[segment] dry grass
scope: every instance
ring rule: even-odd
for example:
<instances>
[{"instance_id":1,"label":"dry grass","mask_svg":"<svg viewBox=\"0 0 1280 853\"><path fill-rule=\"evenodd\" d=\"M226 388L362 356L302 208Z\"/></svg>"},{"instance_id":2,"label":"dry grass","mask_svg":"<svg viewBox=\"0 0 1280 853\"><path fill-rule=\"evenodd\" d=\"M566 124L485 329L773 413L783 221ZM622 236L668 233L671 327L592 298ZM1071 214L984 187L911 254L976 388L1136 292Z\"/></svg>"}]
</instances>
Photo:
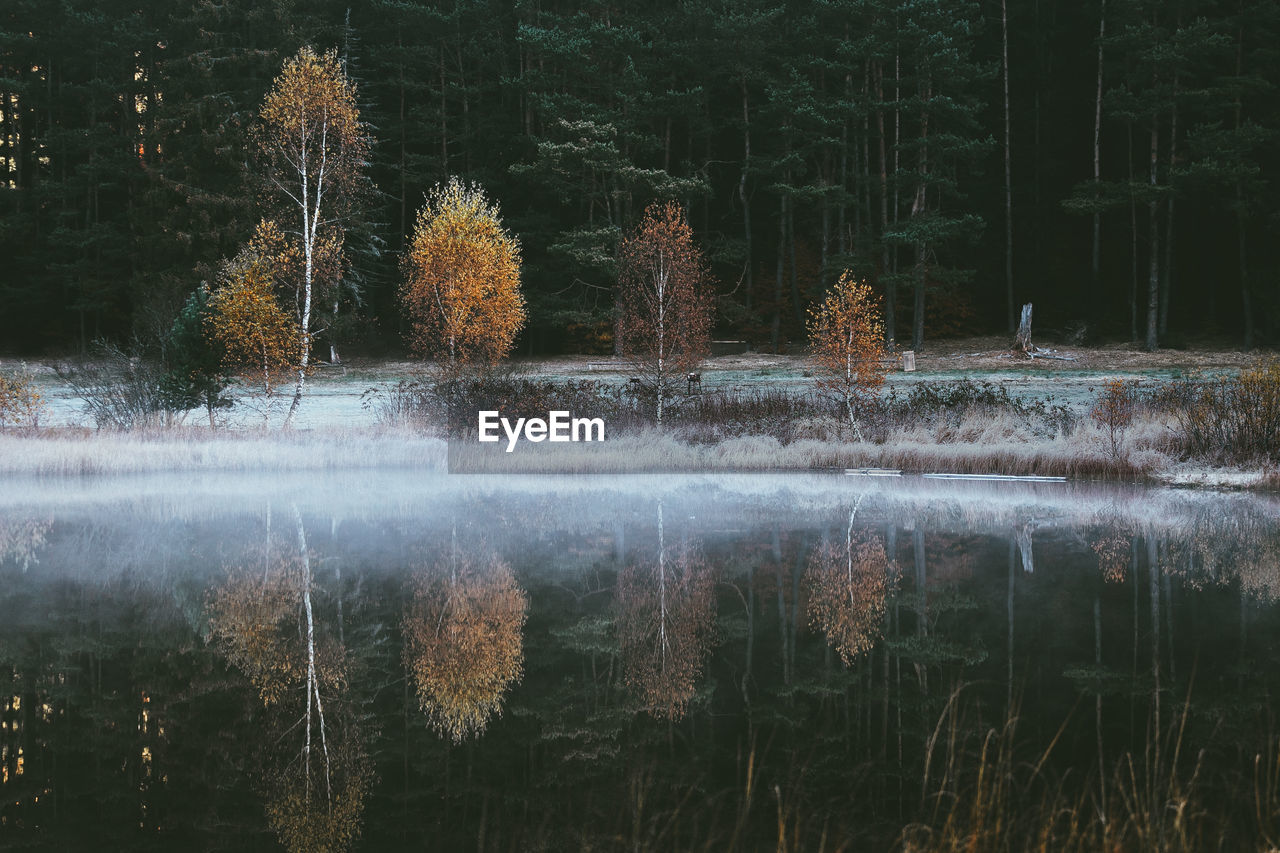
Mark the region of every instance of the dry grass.
<instances>
[{"instance_id":1,"label":"dry grass","mask_svg":"<svg viewBox=\"0 0 1280 853\"><path fill-rule=\"evenodd\" d=\"M456 443L450 447L450 471L471 473L608 473L630 471L770 470L872 467L900 469L912 473L932 472L1062 476L1077 478L1141 481L1154 479L1168 458L1147 453L1141 468L1123 456L1113 459L1091 427L1079 428L1068 435L1036 440L1014 433L998 416L988 423L967 422L956 429L920 430L896 436L883 443L852 442L829 439L804 439L785 444L769 436L738 437L707 445L684 443L666 433L651 431L627 435L598 444L520 444L509 454L503 445Z\"/></svg>"},{"instance_id":2,"label":"dry grass","mask_svg":"<svg viewBox=\"0 0 1280 853\"><path fill-rule=\"evenodd\" d=\"M32 475L92 475L133 474L179 471L271 472L388 467L442 470L445 462L445 442L408 433L387 431L261 432L216 432L193 429L172 429L123 432L97 432L69 429L28 434L0 433L0 473Z\"/></svg>"},{"instance_id":3,"label":"dry grass","mask_svg":"<svg viewBox=\"0 0 1280 853\"><path fill-rule=\"evenodd\" d=\"M1026 851L1085 853L1092 851L1144 851L1164 853L1210 849L1275 849L1267 837L1280 803L1280 773L1253 780L1253 791L1236 787L1249 784L1250 772L1223 775L1206 770L1204 750L1193 750L1185 739L1191 700L1184 702L1162 732L1149 734L1146 745L1119 754L1079 775L1059 775L1049 770L1069 718L1044 748L1027 755L1018 745L1016 708L1000 730L990 729L979 739L967 731L956 689L929 740L925 764L924 807L918 821L903 828L896 849L913 853L957 853L961 851ZM1231 818L1206 803L1226 790L1237 803L1255 802L1256 826L1231 826ZM1264 760L1278 759L1266 770L1280 769L1280 755L1270 743ZM1258 844L1233 848L1245 838L1257 839Z\"/></svg>"},{"instance_id":4,"label":"dry grass","mask_svg":"<svg viewBox=\"0 0 1280 853\"><path fill-rule=\"evenodd\" d=\"M1080 423L1068 431L1048 436L1030 435L1017 418L999 412L970 414L957 421L929 424L892 434L884 442L856 442L825 436L822 429L786 444L770 436L744 435L711 443L689 443L670 433L644 429L594 444L518 444L513 453L505 453L505 442L483 445L466 439L447 443L406 428L337 428L288 432L210 431L199 427L110 432L63 428L32 432L0 431L0 474L51 475L135 474L177 471L270 472L380 468L501 474L567 474L651 472L822 470L866 467L899 469L903 472L1059 476L1075 479L1144 482L1235 488L1274 489L1280 486L1280 471L1267 467L1254 469L1224 468L1180 461L1172 452L1169 423L1163 415L1143 417L1127 430L1117 456L1112 456L1105 436L1092 424Z\"/></svg>"}]
</instances>

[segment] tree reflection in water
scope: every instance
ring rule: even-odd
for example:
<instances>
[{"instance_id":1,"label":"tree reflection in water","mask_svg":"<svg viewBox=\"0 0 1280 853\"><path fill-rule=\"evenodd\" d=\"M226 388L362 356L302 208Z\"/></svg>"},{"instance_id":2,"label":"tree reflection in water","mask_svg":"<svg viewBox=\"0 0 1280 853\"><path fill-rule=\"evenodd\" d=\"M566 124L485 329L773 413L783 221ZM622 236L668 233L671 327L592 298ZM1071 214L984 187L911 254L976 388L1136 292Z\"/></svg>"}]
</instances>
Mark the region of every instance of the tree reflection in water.
<instances>
[{"instance_id":1,"label":"tree reflection in water","mask_svg":"<svg viewBox=\"0 0 1280 853\"><path fill-rule=\"evenodd\" d=\"M658 718L681 719L696 691L696 684L709 648L714 620L714 573L694 546L682 542L668 553L665 541L662 502L657 503L658 546L656 558L635 563L622 570L617 585L617 626L626 684L637 695L646 710Z\"/></svg>"},{"instance_id":2,"label":"tree reflection in water","mask_svg":"<svg viewBox=\"0 0 1280 853\"><path fill-rule=\"evenodd\" d=\"M865 494L850 525L848 480L808 501L744 495L723 502L665 491L656 529L657 494L565 491L573 509L535 495L463 491L422 507L324 500L262 537L259 520L239 503L221 510L171 499L155 510L66 512L38 505L3 517L25 531L53 518L30 562L0 560L0 765L0 848L101 849L485 850L1028 849L1264 849L1280 832L1280 750L1267 733L1276 709L1280 532L1273 499L1144 490L1131 502L1106 489L1090 504L1054 490L912 491L912 484L855 484ZM406 578L406 555L449 539L450 516L484 507L490 515L470 525L494 550L458 549ZM1027 531L1035 530L1035 573L1026 572Z\"/></svg>"},{"instance_id":3,"label":"tree reflection in water","mask_svg":"<svg viewBox=\"0 0 1280 853\"><path fill-rule=\"evenodd\" d=\"M302 516L294 506L296 541L291 549L267 540L262 568L232 567L225 582L210 593L208 613L212 641L228 662L246 676L257 691L264 707L257 787L264 798L267 820L288 851L345 851L359 835L365 797L374 776L348 695L347 653L337 636L318 620L313 600L316 584Z\"/></svg>"},{"instance_id":4,"label":"tree reflection in water","mask_svg":"<svg viewBox=\"0 0 1280 853\"><path fill-rule=\"evenodd\" d=\"M808 613L811 626L825 634L830 644L837 650L846 666L853 666L861 655L871 650L880 636L886 608L886 598L894 584L884 546L878 538L854 537L854 525L857 509L856 505L850 513L845 542L841 545L831 542L820 545L811 555L805 577L808 599Z\"/></svg>"},{"instance_id":5,"label":"tree reflection in water","mask_svg":"<svg viewBox=\"0 0 1280 853\"><path fill-rule=\"evenodd\" d=\"M44 544L52 522L43 518L0 517L0 566L9 560L20 566L24 573L33 565L39 562L37 553Z\"/></svg>"},{"instance_id":6,"label":"tree reflection in water","mask_svg":"<svg viewBox=\"0 0 1280 853\"><path fill-rule=\"evenodd\" d=\"M523 674L523 631L529 599L518 586L507 564L492 553L479 556L459 552L455 541L450 555L414 576L412 598L403 617L404 665L416 689L418 702L434 730L456 743L483 732L492 716L501 713L504 696Z\"/></svg>"}]
</instances>

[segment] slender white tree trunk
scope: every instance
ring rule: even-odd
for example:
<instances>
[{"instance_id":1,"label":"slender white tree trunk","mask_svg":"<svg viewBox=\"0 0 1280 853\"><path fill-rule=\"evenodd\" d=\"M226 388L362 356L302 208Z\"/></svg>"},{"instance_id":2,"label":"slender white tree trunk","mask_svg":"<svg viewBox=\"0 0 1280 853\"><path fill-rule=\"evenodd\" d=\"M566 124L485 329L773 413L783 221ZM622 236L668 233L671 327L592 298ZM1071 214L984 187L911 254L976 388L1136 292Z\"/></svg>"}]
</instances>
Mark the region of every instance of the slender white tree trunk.
<instances>
[{"instance_id":1,"label":"slender white tree trunk","mask_svg":"<svg viewBox=\"0 0 1280 853\"><path fill-rule=\"evenodd\" d=\"M662 504L659 500L658 507L658 523L659 545L658 561L659 577L659 624L661 663L661 671L666 672L667 652L667 612L665 570L665 551Z\"/></svg>"},{"instance_id":2,"label":"slender white tree trunk","mask_svg":"<svg viewBox=\"0 0 1280 853\"><path fill-rule=\"evenodd\" d=\"M327 746L326 730L315 657L315 639L314 620L311 597L311 572L305 530L299 510L295 504L293 508L297 532L298 544L303 569L302 590L306 628L307 653L308 657L306 727L304 747L304 772L306 776L306 793L309 801L311 781L309 767L312 739L312 701L315 709L325 768L326 801L331 803L331 769L329 752Z\"/></svg>"},{"instance_id":3,"label":"slender white tree trunk","mask_svg":"<svg viewBox=\"0 0 1280 853\"><path fill-rule=\"evenodd\" d=\"M301 180L301 205L303 217L303 242L305 263L302 312L299 330L299 363L298 376L294 395L284 422L286 428L291 425L302 398L310 355L310 328L313 290L314 254L321 215L327 157L327 114L321 123L320 162L315 178L315 196L313 205L310 198L311 180L306 154L305 117L303 123L303 136L299 161L299 172Z\"/></svg>"}]
</instances>

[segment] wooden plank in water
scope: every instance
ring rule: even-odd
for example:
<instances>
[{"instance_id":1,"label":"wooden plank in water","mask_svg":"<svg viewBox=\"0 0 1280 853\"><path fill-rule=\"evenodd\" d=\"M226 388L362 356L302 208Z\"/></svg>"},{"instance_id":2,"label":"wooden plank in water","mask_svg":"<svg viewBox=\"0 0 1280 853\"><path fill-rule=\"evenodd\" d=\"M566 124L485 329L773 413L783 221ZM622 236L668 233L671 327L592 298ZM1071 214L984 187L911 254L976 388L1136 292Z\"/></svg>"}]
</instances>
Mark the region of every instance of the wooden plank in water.
<instances>
[{"instance_id":1,"label":"wooden plank in water","mask_svg":"<svg viewBox=\"0 0 1280 853\"><path fill-rule=\"evenodd\" d=\"M902 476L902 471L898 469L866 468L854 468L850 469L845 469L845 474L853 476L878 476L885 477Z\"/></svg>"},{"instance_id":2,"label":"wooden plank in water","mask_svg":"<svg viewBox=\"0 0 1280 853\"><path fill-rule=\"evenodd\" d=\"M1066 482L1066 477L1060 476L1020 475L984 474L926 473L922 477L932 479L995 481L1042 482Z\"/></svg>"}]
</instances>

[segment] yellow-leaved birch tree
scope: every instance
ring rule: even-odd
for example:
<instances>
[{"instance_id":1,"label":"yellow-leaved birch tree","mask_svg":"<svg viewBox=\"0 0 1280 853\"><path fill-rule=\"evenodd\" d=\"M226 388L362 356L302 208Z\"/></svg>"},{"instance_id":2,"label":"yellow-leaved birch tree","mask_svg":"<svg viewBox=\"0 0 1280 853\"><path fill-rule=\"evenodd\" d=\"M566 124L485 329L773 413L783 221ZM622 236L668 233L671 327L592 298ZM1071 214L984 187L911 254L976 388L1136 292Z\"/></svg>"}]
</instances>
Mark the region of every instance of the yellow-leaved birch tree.
<instances>
[{"instance_id":1,"label":"yellow-leaved birch tree","mask_svg":"<svg viewBox=\"0 0 1280 853\"><path fill-rule=\"evenodd\" d=\"M266 186L265 205L278 215L279 229L303 260L292 281L277 282L294 290L298 324L298 369L294 394L284 425L290 426L304 391L312 339L313 305L320 294L337 288L343 273L344 220L359 196L370 141L365 124L360 121L355 89L334 49L321 54L306 46L285 63L264 101L254 136L259 172ZM291 221L299 226L296 231L287 225Z\"/></svg>"},{"instance_id":2,"label":"yellow-leaved birch tree","mask_svg":"<svg viewBox=\"0 0 1280 853\"><path fill-rule=\"evenodd\" d=\"M472 363L494 364L508 354L526 318L525 301L520 290L520 244L503 226L497 206L487 200L481 187L452 178L447 184L437 185L429 194L426 203L418 213L410 247L403 260L403 281L399 297L411 323L410 344L417 352L434 358L450 372Z\"/></svg>"},{"instance_id":3,"label":"yellow-leaved birch tree","mask_svg":"<svg viewBox=\"0 0 1280 853\"><path fill-rule=\"evenodd\" d=\"M299 332L295 320L276 301L272 263L262 258L251 248L246 248L223 266L218 287L210 298L211 317L207 333L222 351L224 366L236 371L242 381L261 392L263 424L269 420L280 381L298 367L298 349Z\"/></svg>"},{"instance_id":4,"label":"yellow-leaved birch tree","mask_svg":"<svg viewBox=\"0 0 1280 853\"><path fill-rule=\"evenodd\" d=\"M858 404L868 402L884 382L884 371L881 362L885 355L883 324L877 298L867 283L857 280L846 270L821 304L811 308L808 329L812 357L820 370L815 384L838 395L844 404L850 422L859 441L864 440L856 415Z\"/></svg>"}]
</instances>

